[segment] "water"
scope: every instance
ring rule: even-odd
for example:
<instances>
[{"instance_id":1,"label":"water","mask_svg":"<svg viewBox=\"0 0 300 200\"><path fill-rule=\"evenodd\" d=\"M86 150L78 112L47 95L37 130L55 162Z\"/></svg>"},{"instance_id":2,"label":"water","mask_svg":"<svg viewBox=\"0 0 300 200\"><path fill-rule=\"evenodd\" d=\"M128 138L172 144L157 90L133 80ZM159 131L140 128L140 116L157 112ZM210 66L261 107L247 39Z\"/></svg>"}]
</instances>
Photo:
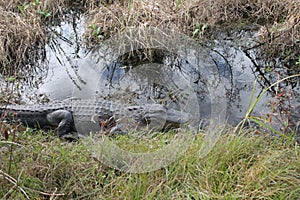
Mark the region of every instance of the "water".
<instances>
[{"instance_id":1,"label":"water","mask_svg":"<svg viewBox=\"0 0 300 200\"><path fill-rule=\"evenodd\" d=\"M79 17L76 15L70 15L73 19L68 21L62 22L57 26L52 27L52 36L53 38L50 42L46 47L46 56L47 54L46 62L48 66L47 75L43 82L39 87L37 93L46 94L50 99L63 100L72 97L73 87L79 86L80 75L77 73L79 68L80 64L85 57L85 51L82 44L82 38L84 31L84 21L83 17ZM84 64L88 64L87 59Z\"/></svg>"},{"instance_id":2,"label":"water","mask_svg":"<svg viewBox=\"0 0 300 200\"><path fill-rule=\"evenodd\" d=\"M187 98L191 98L193 103L196 97L199 104L200 116L210 118L213 106L208 86L207 80L203 76L203 68L199 68L199 61L194 62L193 53L184 58L177 60L177 65L172 65L172 55L166 55L159 63L144 63L137 66L127 66L118 60L118 56L109 53L109 45L107 44L91 51L86 48L83 44L83 37L85 25L83 17L74 15L72 20L63 22L57 26L52 27L53 38L46 48L46 52L47 58L45 63L47 67L43 73L47 75L42 79L41 83L35 91L38 94L44 94L51 100L62 100L73 97L83 99L100 97L110 99L124 103L134 103L138 104L151 103L161 103L173 108L177 108L188 102ZM229 36L220 35L220 39L211 42L212 46L206 47L211 64L215 66L218 71L217 80L223 82L227 105L226 104L227 119L229 123L236 124L244 117L252 101L261 93L262 89L267 86L258 73L255 65L250 59L242 50L242 45L251 45L244 41L251 41L252 35L245 34L240 41L231 40ZM264 115L271 112L267 103L273 100L272 96L275 93L267 93L258 103L252 113L257 116ZM196 96L189 96L191 89ZM293 99L294 103L299 103L299 99ZM297 88L293 91L298 95ZM152 74L150 79L144 79ZM257 80L256 86L253 84ZM275 80L269 80L271 83Z\"/></svg>"}]
</instances>

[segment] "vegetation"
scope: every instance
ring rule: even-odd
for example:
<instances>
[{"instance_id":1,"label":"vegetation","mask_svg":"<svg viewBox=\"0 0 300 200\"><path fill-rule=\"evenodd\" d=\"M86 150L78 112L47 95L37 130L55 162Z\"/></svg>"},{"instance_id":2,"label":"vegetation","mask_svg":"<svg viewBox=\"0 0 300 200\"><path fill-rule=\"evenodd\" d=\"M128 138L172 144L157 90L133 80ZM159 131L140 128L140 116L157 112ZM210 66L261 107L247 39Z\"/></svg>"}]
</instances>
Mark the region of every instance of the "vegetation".
<instances>
[{"instance_id":1,"label":"vegetation","mask_svg":"<svg viewBox=\"0 0 300 200\"><path fill-rule=\"evenodd\" d=\"M151 0L147 1L131 0L124 1L116 1L112 4L97 7L88 12L88 20L90 25L101 27L102 35L106 38L113 34L125 29L127 27L137 27L141 30L150 26L160 28L167 28L174 29L191 37L202 40L209 39L216 33L220 31L221 26L221 31L228 30L233 30L237 27L241 27L245 29L260 29L259 31L257 44L248 49L258 49L262 58L272 61L276 58L280 58L282 65L292 67L298 59L299 52L300 30L300 19L299 10L300 4L299 0L283 1L270 0L262 1L236 0L225 1L221 0L211 1L196 0L162 1L157 1ZM93 32L88 32L88 38L95 39Z\"/></svg>"},{"instance_id":2,"label":"vegetation","mask_svg":"<svg viewBox=\"0 0 300 200\"><path fill-rule=\"evenodd\" d=\"M165 168L152 172L137 174L116 171L107 167L94 157L88 149L82 142L70 143L61 141L55 136L48 133L38 132L34 135L30 129L22 133L17 133L8 140L1 140L0 145L0 154L1 158L0 167L0 196L5 199L116 199L255 199L298 199L300 192L299 186L300 182L300 147L295 144L294 140L272 140L249 130L244 132L245 135L233 135L228 133L223 135L209 154L202 158L198 154L203 138L199 135L181 158ZM134 150L129 144L133 144L137 141L124 136L116 139L119 145ZM141 144L140 148L149 148L146 142ZM158 139L157 144L162 143Z\"/></svg>"},{"instance_id":3,"label":"vegetation","mask_svg":"<svg viewBox=\"0 0 300 200\"><path fill-rule=\"evenodd\" d=\"M98 41L107 38L116 33L122 31L127 27L135 27L141 29L151 26L153 27L174 29L189 36L203 40L213 37L215 33L220 32L219 27L223 30L230 29L235 29L238 27L254 29L260 29L257 44L249 49L258 49L262 57L271 61L279 57L283 65L289 67L294 66L297 61L300 54L299 49L300 16L298 11L300 4L299 0L286 0L282 1L272 0L260 1L238 0L222 1L224 0L211 1L193 0L163 1L117 0L113 1L95 0L82 1L54 0L43 1L41 0L14 0L6 1L2 0L0 3L1 16L0 37L0 68L2 73L13 74L15 70L30 65L34 65L34 61L38 60L44 56L44 45L50 37L47 25L51 21L59 20L59 16L75 8L78 11L84 13L87 19L86 37L87 41ZM94 44L88 42L88 46Z\"/></svg>"},{"instance_id":4,"label":"vegetation","mask_svg":"<svg viewBox=\"0 0 300 200\"><path fill-rule=\"evenodd\" d=\"M292 132L287 128L289 132L286 137L274 138L258 130L242 129L235 134L229 129L224 132L210 153L202 158L199 153L203 138L200 134L181 158L165 168L152 172L137 174L117 171L106 166L96 158L82 141L72 143L61 141L51 132L36 131L31 129L21 130L15 124L8 127L1 121L0 148L0 198L7 199L202 199L298 199L300 195L300 147L293 138ZM201 42L205 42L215 38L220 32L243 29L256 31L256 43L244 51L254 51L260 58L273 65L269 67L286 67L293 70L292 74L300 71L300 21L300 0L267 0L263 1L253 0L179 0L175 1L133 0L89 0L85 1L77 0L0 0L0 73L5 76L8 82L18 81L24 77L24 73L34 69L45 56L45 45L51 37L49 25L61 23L61 17L74 9L84 15L86 20L85 41L89 47L122 31L129 27L135 27L142 31L148 27L169 28L185 34ZM131 151L138 149L148 149L150 145L154 150L163 144L168 135L153 140L147 139L135 145L137 139L125 136L114 139L117 144ZM3 95L1 101L10 102L12 97ZM257 121L263 126L263 122ZM281 92L277 95L282 97Z\"/></svg>"}]
</instances>

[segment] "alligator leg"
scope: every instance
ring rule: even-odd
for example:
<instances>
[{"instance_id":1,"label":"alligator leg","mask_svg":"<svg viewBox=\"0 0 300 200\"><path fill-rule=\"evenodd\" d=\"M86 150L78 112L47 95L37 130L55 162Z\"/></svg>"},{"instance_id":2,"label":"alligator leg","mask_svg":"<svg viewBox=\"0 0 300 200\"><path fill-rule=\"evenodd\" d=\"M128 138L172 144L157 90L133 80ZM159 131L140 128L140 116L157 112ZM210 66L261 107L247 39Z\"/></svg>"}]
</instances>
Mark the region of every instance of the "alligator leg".
<instances>
[{"instance_id":1,"label":"alligator leg","mask_svg":"<svg viewBox=\"0 0 300 200\"><path fill-rule=\"evenodd\" d=\"M121 125L117 125L112 128L111 129L109 133L110 136L123 135L127 134L127 132L123 130L122 131L122 126Z\"/></svg>"},{"instance_id":2,"label":"alligator leg","mask_svg":"<svg viewBox=\"0 0 300 200\"><path fill-rule=\"evenodd\" d=\"M107 119L103 119L101 118L99 119L99 123L101 127L101 128L100 132L108 134L110 136L114 136L123 134L127 134L128 133L122 130L122 126L123 125L119 124L119 120L115 120L114 116L112 116Z\"/></svg>"},{"instance_id":3,"label":"alligator leg","mask_svg":"<svg viewBox=\"0 0 300 200\"><path fill-rule=\"evenodd\" d=\"M57 133L60 138L71 138L78 139L78 135L76 132L72 113L66 110L58 110L47 114L47 119L50 124L57 127Z\"/></svg>"}]
</instances>

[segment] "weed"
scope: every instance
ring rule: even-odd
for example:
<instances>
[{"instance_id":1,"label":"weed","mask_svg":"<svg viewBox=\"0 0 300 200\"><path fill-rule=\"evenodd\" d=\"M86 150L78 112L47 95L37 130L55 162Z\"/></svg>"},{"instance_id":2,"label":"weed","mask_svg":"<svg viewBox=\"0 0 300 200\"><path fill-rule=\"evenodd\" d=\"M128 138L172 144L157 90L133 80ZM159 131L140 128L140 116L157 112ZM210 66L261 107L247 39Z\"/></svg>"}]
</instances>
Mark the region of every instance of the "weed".
<instances>
[{"instance_id":1,"label":"weed","mask_svg":"<svg viewBox=\"0 0 300 200\"><path fill-rule=\"evenodd\" d=\"M298 62L297 60L296 65L298 65L300 68L300 54L298 57Z\"/></svg>"},{"instance_id":2,"label":"weed","mask_svg":"<svg viewBox=\"0 0 300 200\"><path fill-rule=\"evenodd\" d=\"M14 82L16 79L16 77L12 76L10 77L9 77L5 80L8 82Z\"/></svg>"},{"instance_id":3,"label":"weed","mask_svg":"<svg viewBox=\"0 0 300 200\"><path fill-rule=\"evenodd\" d=\"M254 99L254 90L253 90L251 99L250 100L250 105L245 117L235 129L234 133L235 132L241 131L241 127L242 129L249 118L251 120L263 127L270 130L278 135L283 137L284 138L288 138L289 134L293 132L292 128L293 129L295 125L296 124L291 124L292 119L291 118L292 115L291 110L291 103L290 101L291 97L289 93L286 97L289 99L283 99L281 98L285 95L282 90L278 95L277 93L277 98L279 101L275 103L276 104L272 107L277 109L270 114L271 117L267 121L271 122L273 121L272 116L276 116L279 112L279 116L276 117L278 121L281 126L281 131L279 130L274 129L272 126L268 125L266 121L260 119L254 116L250 116L254 108L260 100L265 93L273 87L278 87L281 82L297 77L300 77L300 74L296 74L291 76L283 78L267 87L262 91L256 99ZM253 89L254 88L255 88L256 83L255 81ZM287 106L286 104L287 101Z\"/></svg>"},{"instance_id":4,"label":"weed","mask_svg":"<svg viewBox=\"0 0 300 200\"><path fill-rule=\"evenodd\" d=\"M280 141L272 141L268 138L256 135L250 130L246 130L240 135L232 135L228 129L228 134L223 135L209 154L203 158L199 157L202 136L198 136L183 156L167 167L153 172L137 174L116 171L105 166L92 156L87 147L82 142L72 143L66 143L56 138L54 132L47 133L29 130L23 133L19 133L13 138L0 142L0 154L1 158L0 169L0 197L10 199L37 198L53 198L68 199L73 198L84 199L151 199L155 198L162 199L184 199L188 198L197 199L224 199L237 198L246 199L250 198L255 199L275 199L281 197L285 199L297 199L300 192L298 186L300 182L299 174L300 170L299 146L293 146L293 144ZM126 145L128 151L136 151L135 147L131 147L125 143L137 143L136 138L123 136L115 139L118 145ZM140 143L139 151L148 146L146 142ZM162 139L158 139L151 142L160 145ZM164 134L164 138L169 137Z\"/></svg>"},{"instance_id":5,"label":"weed","mask_svg":"<svg viewBox=\"0 0 300 200\"><path fill-rule=\"evenodd\" d=\"M95 37L99 38L100 39L104 39L104 37L101 32L101 27L97 27L97 26L98 25L94 24L87 27L92 31L92 35Z\"/></svg>"},{"instance_id":6,"label":"weed","mask_svg":"<svg viewBox=\"0 0 300 200\"><path fill-rule=\"evenodd\" d=\"M20 5L18 6L19 10L23 13L25 11L27 10L25 9L28 9L30 5L31 4L26 4L24 5Z\"/></svg>"},{"instance_id":7,"label":"weed","mask_svg":"<svg viewBox=\"0 0 300 200\"><path fill-rule=\"evenodd\" d=\"M39 0L34 0L34 2L32 4L35 6L37 6L41 4L41 1Z\"/></svg>"},{"instance_id":8,"label":"weed","mask_svg":"<svg viewBox=\"0 0 300 200\"><path fill-rule=\"evenodd\" d=\"M43 11L44 10L39 10L39 14L45 19L51 16L53 14L51 12L47 10Z\"/></svg>"},{"instance_id":9,"label":"weed","mask_svg":"<svg viewBox=\"0 0 300 200\"><path fill-rule=\"evenodd\" d=\"M195 26L195 30L193 32L193 38L199 37L202 38L205 31L208 27L208 24L199 25L201 24L197 22Z\"/></svg>"}]
</instances>

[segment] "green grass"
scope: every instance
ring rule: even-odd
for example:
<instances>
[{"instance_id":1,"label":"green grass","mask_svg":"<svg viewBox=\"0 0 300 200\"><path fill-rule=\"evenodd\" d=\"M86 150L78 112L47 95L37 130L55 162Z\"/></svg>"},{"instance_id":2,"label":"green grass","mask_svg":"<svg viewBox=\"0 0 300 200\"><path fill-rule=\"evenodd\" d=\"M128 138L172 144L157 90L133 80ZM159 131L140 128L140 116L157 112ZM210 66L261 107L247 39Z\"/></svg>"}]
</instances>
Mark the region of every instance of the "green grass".
<instances>
[{"instance_id":1,"label":"green grass","mask_svg":"<svg viewBox=\"0 0 300 200\"><path fill-rule=\"evenodd\" d=\"M165 168L152 172L136 174L117 171L106 166L93 157L87 146L80 142L70 143L59 140L55 134L29 130L22 132L12 130L9 140L2 139L0 133L0 199L298 199L300 195L300 148L290 136L275 140L262 135L257 135L255 130L241 130L237 136L228 132L222 135L211 152L204 157L199 156L203 138L199 135L182 157ZM131 26L143 28L145 24L155 27L173 28L195 38L202 39L210 29L213 33L213 27L219 25L232 27L232 20L243 25L244 21L254 22L265 21L260 25L259 38L264 53L271 58L281 58L283 52L293 52L280 59L299 67L300 60L298 44L299 38L299 1L278 1L270 0L269 3L251 2L245 3L239 0L227 1L158 1L154 4L150 1L115 1L107 5L98 1L90 0L85 2L87 20L86 39L102 39ZM63 15L65 8L73 4L69 1L41 1L37 0L27 1L20 1L12 0L8 3L3 0L0 2L1 14L1 24L0 55L2 68L7 69L8 81L15 81L14 75L18 68L35 61L43 47L48 37L46 29L47 21ZM140 138L123 136L112 139L121 147L132 152L142 152L153 151L165 145L174 135L157 135L153 138L145 137ZM251 111L259 99L253 102L245 119L249 118Z\"/></svg>"},{"instance_id":2,"label":"green grass","mask_svg":"<svg viewBox=\"0 0 300 200\"><path fill-rule=\"evenodd\" d=\"M226 134L222 135L211 152L202 159L199 155L203 137L198 136L183 156L167 167L157 171L137 174L122 172L107 167L94 158L86 146L81 142L68 143L60 140L50 133L46 135L40 131L34 134L31 130L17 135L14 139L0 141L0 154L1 158L0 167L0 198L15 199L146 199L297 199L300 195L300 149L293 140L276 140L254 134L254 132L248 130L241 135ZM117 144L129 150L137 150L134 144L131 149L129 144L139 143L138 150L142 150L149 148L149 144L144 140L140 143L136 138L123 136L115 139ZM162 142L169 136L165 135L152 140L154 148L160 148Z\"/></svg>"}]
</instances>

